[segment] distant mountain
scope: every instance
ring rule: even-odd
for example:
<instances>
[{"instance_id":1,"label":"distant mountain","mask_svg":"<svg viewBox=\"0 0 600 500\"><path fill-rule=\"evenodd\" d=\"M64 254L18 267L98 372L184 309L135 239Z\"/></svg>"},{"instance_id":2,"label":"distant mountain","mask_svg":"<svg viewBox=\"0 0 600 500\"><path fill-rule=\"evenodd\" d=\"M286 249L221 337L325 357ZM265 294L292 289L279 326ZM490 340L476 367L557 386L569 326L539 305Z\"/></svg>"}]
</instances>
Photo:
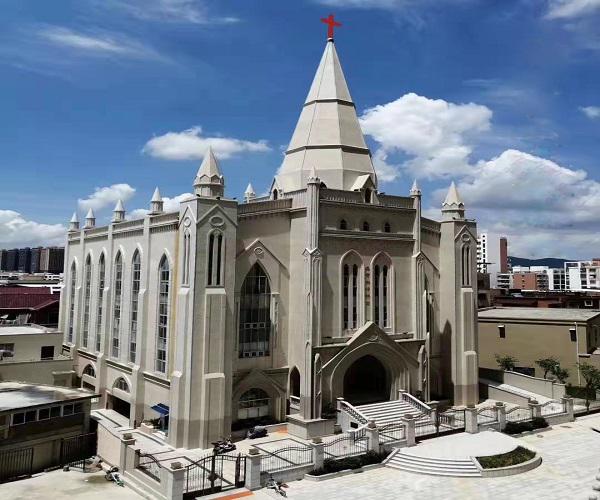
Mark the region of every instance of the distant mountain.
<instances>
[{"instance_id":1,"label":"distant mountain","mask_svg":"<svg viewBox=\"0 0 600 500\"><path fill-rule=\"evenodd\" d=\"M563 268L565 262L569 261L569 259L553 258L546 258L534 259L522 258L513 256L509 256L509 259L512 266L547 266L551 268Z\"/></svg>"}]
</instances>

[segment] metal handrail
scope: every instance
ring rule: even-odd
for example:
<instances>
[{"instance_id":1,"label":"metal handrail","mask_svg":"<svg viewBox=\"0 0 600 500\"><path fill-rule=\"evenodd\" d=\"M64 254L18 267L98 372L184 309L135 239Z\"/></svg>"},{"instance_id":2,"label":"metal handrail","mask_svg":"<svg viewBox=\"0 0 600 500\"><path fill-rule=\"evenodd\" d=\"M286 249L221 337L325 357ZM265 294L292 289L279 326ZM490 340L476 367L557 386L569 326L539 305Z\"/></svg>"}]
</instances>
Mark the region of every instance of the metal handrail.
<instances>
[{"instance_id":1,"label":"metal handrail","mask_svg":"<svg viewBox=\"0 0 600 500\"><path fill-rule=\"evenodd\" d=\"M402 400L412 406L416 409L423 413L428 414L432 411L432 408L428 405L407 392L402 392Z\"/></svg>"},{"instance_id":2,"label":"metal handrail","mask_svg":"<svg viewBox=\"0 0 600 500\"><path fill-rule=\"evenodd\" d=\"M357 420L362 424L368 424L368 419L365 415L352 405L346 401L341 401L342 410L349 414L352 417Z\"/></svg>"}]
</instances>

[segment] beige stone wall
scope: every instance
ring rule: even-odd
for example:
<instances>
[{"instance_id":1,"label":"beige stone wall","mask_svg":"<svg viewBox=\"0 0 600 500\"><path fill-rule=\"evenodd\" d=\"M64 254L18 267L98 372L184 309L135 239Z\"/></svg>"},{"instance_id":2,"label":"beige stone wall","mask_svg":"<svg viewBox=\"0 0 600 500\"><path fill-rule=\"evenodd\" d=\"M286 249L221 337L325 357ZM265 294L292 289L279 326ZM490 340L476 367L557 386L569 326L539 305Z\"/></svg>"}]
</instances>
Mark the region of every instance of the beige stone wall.
<instances>
[{"instance_id":1,"label":"beige stone wall","mask_svg":"<svg viewBox=\"0 0 600 500\"><path fill-rule=\"evenodd\" d=\"M15 345L14 356L10 358L0 361L0 367L7 361L11 362L20 361L27 361L40 360L41 356L41 348L44 346L54 346L54 354L56 358L62 352L62 333L44 333L40 334L28 334L0 335L0 344L12 343Z\"/></svg>"},{"instance_id":2,"label":"beige stone wall","mask_svg":"<svg viewBox=\"0 0 600 500\"><path fill-rule=\"evenodd\" d=\"M0 381L17 381L38 384L54 384L53 372L69 371L73 369L73 361L70 359L63 359L59 360L50 360L31 362L0 362Z\"/></svg>"}]
</instances>

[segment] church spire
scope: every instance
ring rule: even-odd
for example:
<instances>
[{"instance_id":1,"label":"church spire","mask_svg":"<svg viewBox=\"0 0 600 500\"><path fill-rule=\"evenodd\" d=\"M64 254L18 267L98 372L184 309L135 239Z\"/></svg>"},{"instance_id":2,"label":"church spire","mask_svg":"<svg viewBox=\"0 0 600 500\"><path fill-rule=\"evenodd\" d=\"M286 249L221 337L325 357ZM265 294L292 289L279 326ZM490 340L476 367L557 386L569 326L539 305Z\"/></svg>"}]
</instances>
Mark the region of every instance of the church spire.
<instances>
[{"instance_id":1,"label":"church spire","mask_svg":"<svg viewBox=\"0 0 600 500\"><path fill-rule=\"evenodd\" d=\"M454 181L452 181L445 199L442 205L442 211L445 219L460 218L464 218L465 208L464 204L461 199L455 184Z\"/></svg>"},{"instance_id":2,"label":"church spire","mask_svg":"<svg viewBox=\"0 0 600 500\"><path fill-rule=\"evenodd\" d=\"M328 187L334 189L351 190L358 177L368 175L376 186L377 180L371 157L359 124L354 103L350 94L333 39L328 39L323 54L277 177L278 183L285 192L304 189L312 166L318 170L321 181Z\"/></svg>"},{"instance_id":3,"label":"church spire","mask_svg":"<svg viewBox=\"0 0 600 500\"><path fill-rule=\"evenodd\" d=\"M195 193L199 196L208 197L222 197L224 194L224 178L221 173L217 159L214 154L212 148L209 146L194 182Z\"/></svg>"},{"instance_id":4,"label":"church spire","mask_svg":"<svg viewBox=\"0 0 600 500\"><path fill-rule=\"evenodd\" d=\"M164 203L160 192L158 187L156 187L151 200L151 207L150 214L158 214L163 212L164 207Z\"/></svg>"},{"instance_id":5,"label":"church spire","mask_svg":"<svg viewBox=\"0 0 600 500\"><path fill-rule=\"evenodd\" d=\"M250 203L256 199L256 194L254 189L251 183L249 183L244 193L244 199L246 203Z\"/></svg>"},{"instance_id":6,"label":"church spire","mask_svg":"<svg viewBox=\"0 0 600 500\"><path fill-rule=\"evenodd\" d=\"M72 216L69 223L69 232L78 231L79 229L79 221L78 216L76 211L75 211Z\"/></svg>"}]
</instances>

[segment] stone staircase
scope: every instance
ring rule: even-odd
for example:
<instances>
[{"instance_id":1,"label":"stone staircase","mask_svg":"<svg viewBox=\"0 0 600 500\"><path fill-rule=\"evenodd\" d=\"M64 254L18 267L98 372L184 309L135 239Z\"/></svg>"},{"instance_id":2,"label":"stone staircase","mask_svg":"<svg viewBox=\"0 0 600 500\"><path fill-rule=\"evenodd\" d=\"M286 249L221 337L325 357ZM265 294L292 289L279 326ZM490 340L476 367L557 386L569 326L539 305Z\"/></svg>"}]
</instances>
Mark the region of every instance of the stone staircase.
<instances>
[{"instance_id":1,"label":"stone staircase","mask_svg":"<svg viewBox=\"0 0 600 500\"><path fill-rule=\"evenodd\" d=\"M424 457L411 454L403 449L395 449L386 459L383 463L386 467L393 468L413 473L430 475L456 477L481 477L481 473L473 461L469 459L443 459Z\"/></svg>"},{"instance_id":2,"label":"stone staircase","mask_svg":"<svg viewBox=\"0 0 600 500\"><path fill-rule=\"evenodd\" d=\"M407 402L400 400L393 400L384 402L355 406L356 409L369 420L374 420L377 426L379 426L394 422L399 422L404 415L410 414L414 416L419 416L418 420L424 419L428 420L430 417L422 413Z\"/></svg>"}]
</instances>

